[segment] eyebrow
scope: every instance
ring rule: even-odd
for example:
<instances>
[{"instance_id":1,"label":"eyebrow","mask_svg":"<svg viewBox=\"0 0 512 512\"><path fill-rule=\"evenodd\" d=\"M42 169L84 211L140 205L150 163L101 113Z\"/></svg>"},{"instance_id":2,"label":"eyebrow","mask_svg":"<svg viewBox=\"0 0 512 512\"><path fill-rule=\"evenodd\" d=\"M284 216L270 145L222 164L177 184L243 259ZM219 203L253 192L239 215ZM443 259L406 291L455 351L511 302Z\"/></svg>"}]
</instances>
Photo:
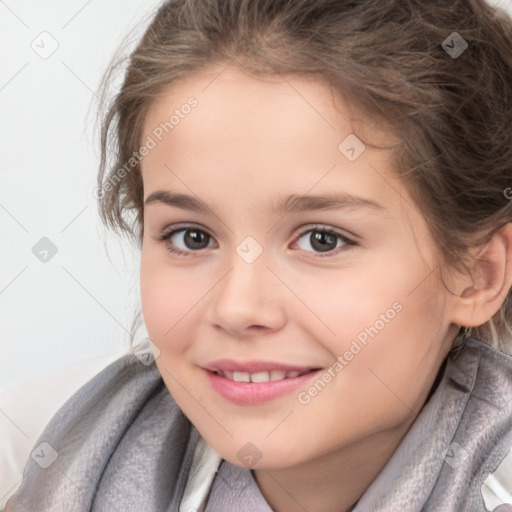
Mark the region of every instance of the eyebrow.
<instances>
[{"instance_id":1,"label":"eyebrow","mask_svg":"<svg viewBox=\"0 0 512 512\"><path fill-rule=\"evenodd\" d=\"M272 207L273 213L280 215L297 212L327 210L334 210L348 208L367 208L377 210L385 209L384 206L372 200L346 193L330 193L332 194L314 195L292 195L279 199L278 203ZM160 203L186 210L201 213L206 213L210 212L214 209L200 199L195 197L183 194L174 194L164 190L157 190L149 195L145 201L145 205Z\"/></svg>"}]
</instances>

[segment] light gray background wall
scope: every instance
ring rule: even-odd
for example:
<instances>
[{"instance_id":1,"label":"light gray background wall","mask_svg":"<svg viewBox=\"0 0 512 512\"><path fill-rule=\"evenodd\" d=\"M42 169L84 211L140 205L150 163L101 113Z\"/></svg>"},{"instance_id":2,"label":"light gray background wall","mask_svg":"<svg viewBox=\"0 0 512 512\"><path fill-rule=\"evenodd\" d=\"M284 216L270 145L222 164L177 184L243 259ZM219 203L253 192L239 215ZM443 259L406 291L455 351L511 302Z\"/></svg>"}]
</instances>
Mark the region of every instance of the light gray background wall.
<instances>
[{"instance_id":1,"label":"light gray background wall","mask_svg":"<svg viewBox=\"0 0 512 512\"><path fill-rule=\"evenodd\" d=\"M98 159L97 145L93 139L94 103L100 77L126 33L140 34L158 1L126 0L24 1L0 0L0 339L0 387L9 386L89 358L126 352L128 345L127 334L138 298L137 250L124 243L124 250L111 234L109 245L110 262L104 247L105 233L100 224L93 193ZM512 0L491 0L492 4L506 8L512 15ZM40 241L45 236L53 245ZM58 250L53 256L52 245Z\"/></svg>"},{"instance_id":2,"label":"light gray background wall","mask_svg":"<svg viewBox=\"0 0 512 512\"><path fill-rule=\"evenodd\" d=\"M99 80L111 57L128 32L140 33L158 1L117 0L106 2L95 0L55 0L47 2L0 0L0 352L0 386L7 386L89 358L124 352L128 346L127 335L137 298L137 250L126 244L124 250L112 235L107 235L100 224L93 192L98 160L97 141L93 136ZM33 248L45 236L57 249L55 256L44 243L33 252ZM108 239L108 255L104 240Z\"/></svg>"}]
</instances>

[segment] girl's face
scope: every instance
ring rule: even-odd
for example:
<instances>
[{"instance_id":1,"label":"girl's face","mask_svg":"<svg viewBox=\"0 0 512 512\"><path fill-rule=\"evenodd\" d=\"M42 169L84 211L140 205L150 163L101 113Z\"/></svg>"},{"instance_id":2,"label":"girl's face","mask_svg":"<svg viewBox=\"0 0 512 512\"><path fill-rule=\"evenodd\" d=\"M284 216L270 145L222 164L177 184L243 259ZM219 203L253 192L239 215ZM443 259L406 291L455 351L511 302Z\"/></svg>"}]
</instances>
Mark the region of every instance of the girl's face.
<instances>
[{"instance_id":1,"label":"girl's face","mask_svg":"<svg viewBox=\"0 0 512 512\"><path fill-rule=\"evenodd\" d=\"M369 454L396 447L424 403L455 336L452 295L440 281L435 246L426 223L393 170L389 152L365 146L354 136L346 102L334 101L327 85L302 77L254 79L231 67L217 67L198 73L173 85L148 113L142 140L146 148L142 166L145 204L141 273L142 310L150 338L160 351L156 363L171 394L202 435L221 456L236 464L259 468L284 468L365 446ZM371 139L380 143L392 140L385 134L373 129Z\"/></svg>"}]
</instances>

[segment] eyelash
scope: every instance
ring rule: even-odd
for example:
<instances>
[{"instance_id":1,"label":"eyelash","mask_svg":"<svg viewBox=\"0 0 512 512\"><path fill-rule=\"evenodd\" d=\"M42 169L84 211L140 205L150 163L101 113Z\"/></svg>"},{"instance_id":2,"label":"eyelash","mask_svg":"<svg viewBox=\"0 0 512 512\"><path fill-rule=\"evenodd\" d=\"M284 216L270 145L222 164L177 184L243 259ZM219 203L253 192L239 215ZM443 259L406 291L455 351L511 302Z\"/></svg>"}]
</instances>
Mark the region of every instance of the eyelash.
<instances>
[{"instance_id":1,"label":"eyelash","mask_svg":"<svg viewBox=\"0 0 512 512\"><path fill-rule=\"evenodd\" d=\"M339 232L331 228L320 225L315 225L307 228L296 235L295 239L297 240L301 238L307 233L316 231L333 235L342 241L344 245L323 253L314 253L316 257L327 257L337 255L342 250L347 250L346 247L354 247L358 245L358 243ZM164 243L168 241L173 235L182 231L195 230L204 233L211 238L213 238L207 231L197 226L191 225L186 225L178 228L175 226L168 227L158 235L152 238L156 241ZM196 253L199 253L205 249L184 251L175 248L166 243L166 250L174 254L187 257L192 256ZM305 251L309 253L314 251Z\"/></svg>"}]
</instances>

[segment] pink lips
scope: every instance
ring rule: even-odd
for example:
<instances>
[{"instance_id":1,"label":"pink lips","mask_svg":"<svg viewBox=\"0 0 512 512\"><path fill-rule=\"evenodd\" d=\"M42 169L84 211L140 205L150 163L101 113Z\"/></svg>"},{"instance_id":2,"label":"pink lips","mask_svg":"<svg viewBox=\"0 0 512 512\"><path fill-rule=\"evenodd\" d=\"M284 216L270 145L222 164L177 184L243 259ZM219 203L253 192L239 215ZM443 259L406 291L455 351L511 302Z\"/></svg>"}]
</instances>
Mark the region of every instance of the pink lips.
<instances>
[{"instance_id":1,"label":"pink lips","mask_svg":"<svg viewBox=\"0 0 512 512\"><path fill-rule=\"evenodd\" d=\"M223 359L206 364L204 369L212 388L224 398L234 403L242 405L253 405L273 400L289 393L301 387L308 380L317 373L318 369L305 366L298 366L274 362L258 361L239 362L227 359ZM260 372L273 372L271 371L290 372L298 373L298 375L277 380L262 382L237 382L225 376L237 372L252 374Z\"/></svg>"}]
</instances>

